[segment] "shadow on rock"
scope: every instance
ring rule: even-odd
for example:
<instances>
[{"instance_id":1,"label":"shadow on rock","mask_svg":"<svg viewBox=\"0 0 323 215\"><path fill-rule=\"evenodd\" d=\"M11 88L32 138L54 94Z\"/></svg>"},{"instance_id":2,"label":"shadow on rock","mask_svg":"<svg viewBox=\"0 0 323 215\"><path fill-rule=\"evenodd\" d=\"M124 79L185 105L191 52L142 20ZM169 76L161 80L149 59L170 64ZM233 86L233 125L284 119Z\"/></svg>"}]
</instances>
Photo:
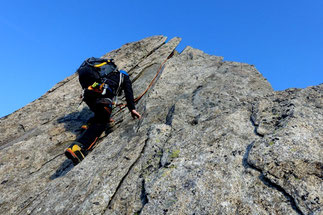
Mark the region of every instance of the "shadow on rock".
<instances>
[{"instance_id":1,"label":"shadow on rock","mask_svg":"<svg viewBox=\"0 0 323 215\"><path fill-rule=\"evenodd\" d=\"M79 134L82 125L86 123L89 118L93 116L93 114L88 107L84 107L79 113L79 111L73 112L58 119L57 120L58 123L64 123L64 127L66 131L71 132L75 134Z\"/></svg>"},{"instance_id":2,"label":"shadow on rock","mask_svg":"<svg viewBox=\"0 0 323 215\"><path fill-rule=\"evenodd\" d=\"M50 180L53 180L66 175L69 171L73 169L74 166L71 160L67 159L66 159L56 171L51 177L50 175Z\"/></svg>"},{"instance_id":3,"label":"shadow on rock","mask_svg":"<svg viewBox=\"0 0 323 215\"><path fill-rule=\"evenodd\" d=\"M242 164L245 169L249 168L253 168L249 165L248 160L249 154L255 142L253 142L247 146L246 151L243 157Z\"/></svg>"},{"instance_id":4,"label":"shadow on rock","mask_svg":"<svg viewBox=\"0 0 323 215\"><path fill-rule=\"evenodd\" d=\"M64 125L65 131L73 133L77 136L81 135L81 126L87 123L87 122L93 115L92 111L87 107L85 107L79 112L73 112L58 119L57 118L57 123L61 124L62 122ZM56 179L64 176L75 167L72 161L68 159L66 159L60 166L53 175L50 176L50 180L54 180ZM102 138L106 137L116 129L115 123L116 122L112 122L107 125L106 129L102 134L98 141L97 140L98 144L101 142ZM75 140L68 140L61 143L62 147L64 147L65 148L61 150L63 150L69 146ZM123 121L121 121L116 123L117 124L118 124Z\"/></svg>"}]
</instances>

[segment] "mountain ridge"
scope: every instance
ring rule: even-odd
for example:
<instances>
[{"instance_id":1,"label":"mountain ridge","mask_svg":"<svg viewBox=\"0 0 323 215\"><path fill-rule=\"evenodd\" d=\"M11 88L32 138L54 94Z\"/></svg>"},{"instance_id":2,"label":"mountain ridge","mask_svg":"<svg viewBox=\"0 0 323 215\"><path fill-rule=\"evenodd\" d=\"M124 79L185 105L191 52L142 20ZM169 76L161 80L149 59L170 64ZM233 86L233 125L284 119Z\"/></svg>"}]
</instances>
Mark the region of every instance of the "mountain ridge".
<instances>
[{"instance_id":1,"label":"mountain ridge","mask_svg":"<svg viewBox=\"0 0 323 215\"><path fill-rule=\"evenodd\" d=\"M0 199L0 213L17 214L219 214L320 214L322 210L322 153L323 85L299 89L290 89L276 92L254 66L243 63L224 61L222 57L213 56L188 46L179 54L175 50L181 39L176 37L166 42L167 38L163 36L153 36L136 42L128 43L102 57L114 58L119 68L128 71L133 82L135 96L144 91L163 62L168 58L157 81L136 106L144 118L134 122L126 111L113 114L117 124L106 133L100 144L75 168L62 154L70 141L78 135L78 129L92 114L84 103L79 106L81 90L76 74L68 77L48 91L45 95L10 115L0 119L1 128L0 149L0 189L3 195Z\"/></svg>"}]
</instances>

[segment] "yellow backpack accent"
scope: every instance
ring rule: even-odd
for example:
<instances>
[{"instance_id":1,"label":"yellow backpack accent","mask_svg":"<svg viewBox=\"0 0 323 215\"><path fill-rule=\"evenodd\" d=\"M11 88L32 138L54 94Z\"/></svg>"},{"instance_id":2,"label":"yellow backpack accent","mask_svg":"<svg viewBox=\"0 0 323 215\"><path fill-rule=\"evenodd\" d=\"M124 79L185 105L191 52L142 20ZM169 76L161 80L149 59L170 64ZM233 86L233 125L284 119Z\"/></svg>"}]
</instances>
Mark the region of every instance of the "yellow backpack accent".
<instances>
[{"instance_id":1,"label":"yellow backpack accent","mask_svg":"<svg viewBox=\"0 0 323 215\"><path fill-rule=\"evenodd\" d=\"M107 64L107 62L103 62L103 63L95 65L93 66L96 67L100 67Z\"/></svg>"}]
</instances>

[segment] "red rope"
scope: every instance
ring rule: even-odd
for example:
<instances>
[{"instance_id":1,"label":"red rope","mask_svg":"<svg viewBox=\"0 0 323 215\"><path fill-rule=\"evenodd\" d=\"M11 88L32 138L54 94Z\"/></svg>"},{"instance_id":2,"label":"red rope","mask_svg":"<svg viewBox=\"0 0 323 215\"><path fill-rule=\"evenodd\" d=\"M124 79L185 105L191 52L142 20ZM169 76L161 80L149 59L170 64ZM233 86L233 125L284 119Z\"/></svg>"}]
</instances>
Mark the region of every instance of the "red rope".
<instances>
[{"instance_id":1,"label":"red rope","mask_svg":"<svg viewBox=\"0 0 323 215\"><path fill-rule=\"evenodd\" d=\"M172 54L170 54L166 60L161 64L155 76L150 83L144 92L133 100L135 101L133 102L137 103L148 91L152 86L154 83L156 79L162 70L162 69L164 65L167 61L167 60L173 56L173 52ZM128 104L120 104L118 105L117 105L120 109L117 113L124 109L127 105Z\"/></svg>"}]
</instances>

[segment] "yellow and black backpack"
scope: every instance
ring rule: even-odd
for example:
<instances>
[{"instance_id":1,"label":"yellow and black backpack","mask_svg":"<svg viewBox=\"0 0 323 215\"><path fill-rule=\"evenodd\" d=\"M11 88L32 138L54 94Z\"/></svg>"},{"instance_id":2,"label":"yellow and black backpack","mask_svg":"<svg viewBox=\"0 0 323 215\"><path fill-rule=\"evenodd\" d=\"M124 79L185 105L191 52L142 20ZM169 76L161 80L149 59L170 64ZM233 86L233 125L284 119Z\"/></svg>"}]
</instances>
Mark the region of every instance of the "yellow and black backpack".
<instances>
[{"instance_id":1,"label":"yellow and black backpack","mask_svg":"<svg viewBox=\"0 0 323 215\"><path fill-rule=\"evenodd\" d=\"M111 72L119 72L113 60L114 59L105 59L92 57L87 59L81 64L81 65L77 71L79 75L79 78L82 88L86 88L95 81L97 81L103 83L107 80L106 79ZM91 83L89 85L89 82L93 82Z\"/></svg>"},{"instance_id":2,"label":"yellow and black backpack","mask_svg":"<svg viewBox=\"0 0 323 215\"><path fill-rule=\"evenodd\" d=\"M92 90L98 92L102 95L106 95L106 93L110 91L114 96L118 95L122 92L120 89L124 79L124 75L129 76L124 70L119 71L116 65L112 59L105 59L92 57L85 60L78 69L77 72L79 76L79 81L81 85L84 90ZM111 82L112 78L117 76L117 80L114 78L114 82Z\"/></svg>"}]
</instances>

